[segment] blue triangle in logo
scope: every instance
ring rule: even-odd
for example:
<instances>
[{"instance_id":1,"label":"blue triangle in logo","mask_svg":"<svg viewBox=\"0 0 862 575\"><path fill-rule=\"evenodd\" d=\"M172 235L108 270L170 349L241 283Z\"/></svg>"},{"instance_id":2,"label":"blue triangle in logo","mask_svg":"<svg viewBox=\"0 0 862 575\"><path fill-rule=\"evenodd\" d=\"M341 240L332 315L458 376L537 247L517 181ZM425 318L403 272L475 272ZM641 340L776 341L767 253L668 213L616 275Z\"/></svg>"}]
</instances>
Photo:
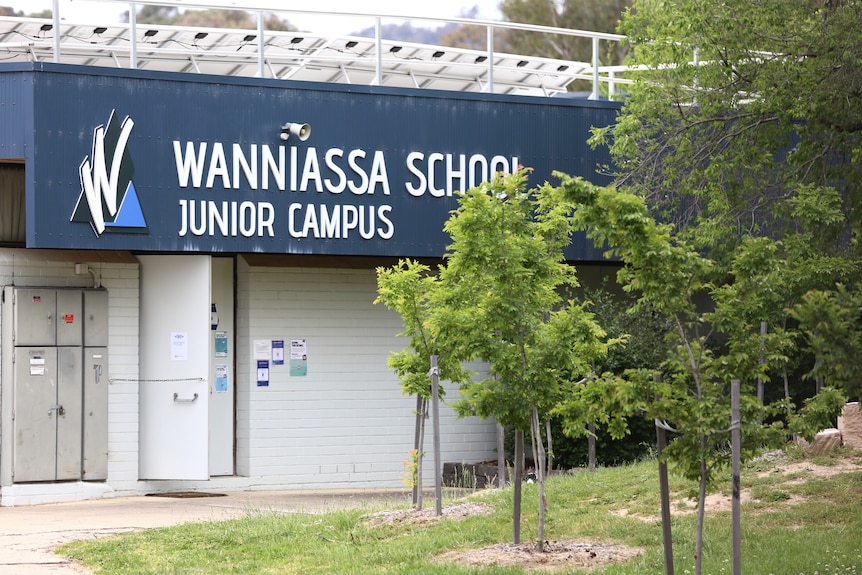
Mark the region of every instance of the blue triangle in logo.
<instances>
[{"instance_id":1,"label":"blue triangle in logo","mask_svg":"<svg viewBox=\"0 0 862 575\"><path fill-rule=\"evenodd\" d=\"M137 195L132 181L129 182L125 195L114 220L112 223L105 222L106 227L146 228L147 227Z\"/></svg>"}]
</instances>

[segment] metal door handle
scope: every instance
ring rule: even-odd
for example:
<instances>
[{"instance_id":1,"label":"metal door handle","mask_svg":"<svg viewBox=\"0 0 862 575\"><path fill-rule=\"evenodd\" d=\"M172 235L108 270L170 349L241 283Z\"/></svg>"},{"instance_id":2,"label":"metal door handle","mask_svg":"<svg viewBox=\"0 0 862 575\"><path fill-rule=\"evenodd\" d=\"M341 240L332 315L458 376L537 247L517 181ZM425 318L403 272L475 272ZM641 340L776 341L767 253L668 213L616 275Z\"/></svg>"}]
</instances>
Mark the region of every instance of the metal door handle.
<instances>
[{"instance_id":1,"label":"metal door handle","mask_svg":"<svg viewBox=\"0 0 862 575\"><path fill-rule=\"evenodd\" d=\"M181 402L190 403L195 402L198 398L198 393L194 393L192 397L190 398L180 398L178 393L174 393L173 396L173 401L176 402Z\"/></svg>"},{"instance_id":2,"label":"metal door handle","mask_svg":"<svg viewBox=\"0 0 862 575\"><path fill-rule=\"evenodd\" d=\"M58 404L49 408L48 413L49 417L52 413L52 411L56 411L58 415L59 416L63 416L65 415L65 411L63 406Z\"/></svg>"},{"instance_id":3,"label":"metal door handle","mask_svg":"<svg viewBox=\"0 0 862 575\"><path fill-rule=\"evenodd\" d=\"M95 376L95 383L99 384L102 371L102 366L99 364L94 364Z\"/></svg>"}]
</instances>

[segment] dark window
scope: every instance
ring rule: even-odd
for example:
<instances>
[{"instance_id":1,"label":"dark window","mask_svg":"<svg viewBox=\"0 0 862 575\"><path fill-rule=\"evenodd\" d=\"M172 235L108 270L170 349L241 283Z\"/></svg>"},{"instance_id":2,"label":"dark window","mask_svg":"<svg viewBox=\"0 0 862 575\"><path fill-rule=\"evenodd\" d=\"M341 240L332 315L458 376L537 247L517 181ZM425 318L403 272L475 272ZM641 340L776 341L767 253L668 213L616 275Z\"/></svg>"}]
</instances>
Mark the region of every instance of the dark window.
<instances>
[{"instance_id":1,"label":"dark window","mask_svg":"<svg viewBox=\"0 0 862 575\"><path fill-rule=\"evenodd\" d=\"M9 164L0 163L0 245L11 246L24 246L26 241L25 222L25 170L23 164Z\"/></svg>"}]
</instances>

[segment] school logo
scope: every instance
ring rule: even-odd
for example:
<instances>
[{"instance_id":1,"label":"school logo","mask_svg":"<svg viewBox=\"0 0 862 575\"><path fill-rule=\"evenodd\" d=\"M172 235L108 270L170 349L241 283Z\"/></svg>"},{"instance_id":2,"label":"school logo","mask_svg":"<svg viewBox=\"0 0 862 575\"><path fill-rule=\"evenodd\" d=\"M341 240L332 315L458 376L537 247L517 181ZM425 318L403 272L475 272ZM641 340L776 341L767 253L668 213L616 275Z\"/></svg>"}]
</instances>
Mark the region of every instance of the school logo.
<instances>
[{"instance_id":1,"label":"school logo","mask_svg":"<svg viewBox=\"0 0 862 575\"><path fill-rule=\"evenodd\" d=\"M107 126L101 125L94 129L92 154L85 157L79 168L81 192L70 221L90 224L98 237L105 233L150 233L133 183L134 166L126 145L135 122L128 116L117 126L112 110Z\"/></svg>"}]
</instances>

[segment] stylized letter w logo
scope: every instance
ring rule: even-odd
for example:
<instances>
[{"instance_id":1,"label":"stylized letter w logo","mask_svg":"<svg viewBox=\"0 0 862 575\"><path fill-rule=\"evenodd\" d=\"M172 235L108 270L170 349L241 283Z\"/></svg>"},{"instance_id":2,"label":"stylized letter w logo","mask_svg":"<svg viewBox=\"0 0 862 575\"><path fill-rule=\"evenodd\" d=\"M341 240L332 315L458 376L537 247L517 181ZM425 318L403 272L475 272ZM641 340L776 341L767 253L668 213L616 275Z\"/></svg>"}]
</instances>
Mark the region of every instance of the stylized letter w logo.
<instances>
[{"instance_id":1,"label":"stylized letter w logo","mask_svg":"<svg viewBox=\"0 0 862 575\"><path fill-rule=\"evenodd\" d=\"M77 222L89 222L98 237L105 231L144 232L148 231L132 181L134 168L126 147L134 122L128 115L118 129L113 122L113 110L107 126L99 126L94 131L92 155L84 158L80 166L81 194L70 221Z\"/></svg>"}]
</instances>

